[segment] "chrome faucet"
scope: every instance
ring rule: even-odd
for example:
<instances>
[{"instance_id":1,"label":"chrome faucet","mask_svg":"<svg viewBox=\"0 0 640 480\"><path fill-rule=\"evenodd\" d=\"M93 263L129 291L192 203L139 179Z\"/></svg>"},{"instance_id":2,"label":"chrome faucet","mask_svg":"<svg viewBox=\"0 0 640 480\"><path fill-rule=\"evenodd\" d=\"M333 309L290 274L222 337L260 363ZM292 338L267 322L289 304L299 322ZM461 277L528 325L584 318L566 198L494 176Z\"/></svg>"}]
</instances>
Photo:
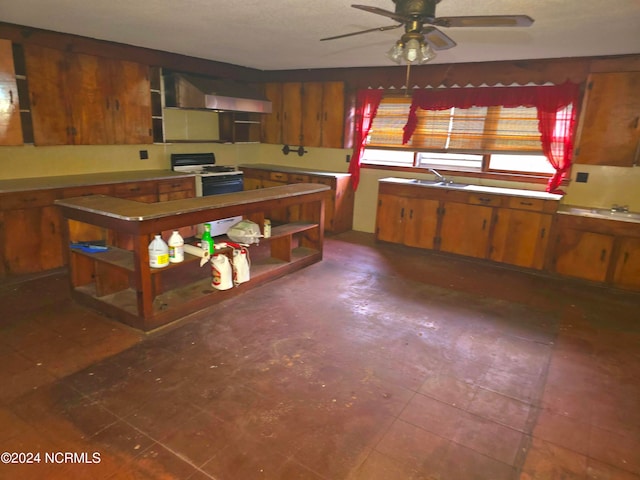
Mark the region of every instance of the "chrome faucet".
<instances>
[{"instance_id":1,"label":"chrome faucet","mask_svg":"<svg viewBox=\"0 0 640 480\"><path fill-rule=\"evenodd\" d=\"M439 180L439 181L443 183L447 183L447 179L436 170L432 168L427 169L434 174Z\"/></svg>"}]
</instances>

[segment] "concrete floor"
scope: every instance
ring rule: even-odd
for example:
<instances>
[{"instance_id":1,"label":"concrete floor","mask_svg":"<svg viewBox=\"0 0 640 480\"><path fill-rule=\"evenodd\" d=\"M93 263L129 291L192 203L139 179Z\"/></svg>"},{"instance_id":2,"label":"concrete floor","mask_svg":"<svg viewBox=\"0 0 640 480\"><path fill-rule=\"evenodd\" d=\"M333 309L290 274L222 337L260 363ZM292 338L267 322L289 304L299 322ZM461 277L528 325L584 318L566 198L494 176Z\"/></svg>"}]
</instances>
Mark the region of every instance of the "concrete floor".
<instances>
[{"instance_id":1,"label":"concrete floor","mask_svg":"<svg viewBox=\"0 0 640 480\"><path fill-rule=\"evenodd\" d=\"M0 327L0 452L23 452L13 460L29 460L29 453L40 453L39 464L0 464L0 479L264 479L365 480L640 479L640 296L389 245L376 245L370 235L351 232L326 239L325 261L191 316L173 327L145 335L70 302L64 273L0 285L2 316Z\"/></svg>"}]
</instances>

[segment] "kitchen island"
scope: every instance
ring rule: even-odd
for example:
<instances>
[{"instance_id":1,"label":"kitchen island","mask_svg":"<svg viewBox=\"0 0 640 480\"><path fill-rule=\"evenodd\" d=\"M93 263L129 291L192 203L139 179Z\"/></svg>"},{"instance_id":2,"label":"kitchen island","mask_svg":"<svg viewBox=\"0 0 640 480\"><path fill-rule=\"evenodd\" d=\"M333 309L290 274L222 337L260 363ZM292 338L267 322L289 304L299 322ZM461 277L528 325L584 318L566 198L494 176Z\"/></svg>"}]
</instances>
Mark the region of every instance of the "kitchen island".
<instances>
[{"instance_id":1,"label":"kitchen island","mask_svg":"<svg viewBox=\"0 0 640 480\"><path fill-rule=\"evenodd\" d=\"M104 239L109 240L108 232L130 235L134 239L132 252L110 244L107 251L90 253L77 249L68 249L71 289L75 299L136 328L148 331L174 321L186 315L248 290L253 287L321 260L324 235L324 202L327 186L314 184L295 184L261 190L247 191L207 197L199 197L149 204L101 195L56 200L56 205L60 208L68 226L74 222L81 222L105 230ZM155 234L232 216L242 216L261 225L272 211L294 209L299 218L294 222L273 225L271 238L261 239L260 245L249 247L251 259L251 280L226 291L215 290L211 285L211 271L209 266L200 267L200 258L185 253L185 261L159 269L152 269L149 264L148 246Z\"/></svg>"}]
</instances>

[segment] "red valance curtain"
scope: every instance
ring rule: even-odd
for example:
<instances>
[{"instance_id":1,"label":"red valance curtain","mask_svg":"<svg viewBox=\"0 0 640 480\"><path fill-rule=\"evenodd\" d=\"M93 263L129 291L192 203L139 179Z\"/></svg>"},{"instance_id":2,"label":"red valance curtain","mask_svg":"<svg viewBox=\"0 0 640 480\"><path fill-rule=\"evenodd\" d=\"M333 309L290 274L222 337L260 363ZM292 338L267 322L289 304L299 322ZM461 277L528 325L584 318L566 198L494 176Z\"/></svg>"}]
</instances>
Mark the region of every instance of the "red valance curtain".
<instances>
[{"instance_id":1,"label":"red valance curtain","mask_svg":"<svg viewBox=\"0 0 640 480\"><path fill-rule=\"evenodd\" d=\"M494 87L466 88L451 88L439 90L414 90L407 123L404 128L403 145L410 141L418 122L417 109L432 110L443 110L455 107L464 109L474 107L502 106L512 108L523 106L537 108L542 148L545 155L556 171L547 187L547 192L560 193L559 186L570 168L573 149L572 139L575 122L576 108L572 108L570 118L558 118L557 112L570 104L577 105L579 97L579 85L568 81L562 85L554 86Z\"/></svg>"},{"instance_id":2,"label":"red valance curtain","mask_svg":"<svg viewBox=\"0 0 640 480\"><path fill-rule=\"evenodd\" d=\"M374 119L383 96L384 91L379 89L358 90L357 96L355 126L354 151L349 166L349 171L351 174L352 186L355 191L359 183L360 173L360 162L362 153L366 145L366 140L369 134L373 120Z\"/></svg>"}]
</instances>

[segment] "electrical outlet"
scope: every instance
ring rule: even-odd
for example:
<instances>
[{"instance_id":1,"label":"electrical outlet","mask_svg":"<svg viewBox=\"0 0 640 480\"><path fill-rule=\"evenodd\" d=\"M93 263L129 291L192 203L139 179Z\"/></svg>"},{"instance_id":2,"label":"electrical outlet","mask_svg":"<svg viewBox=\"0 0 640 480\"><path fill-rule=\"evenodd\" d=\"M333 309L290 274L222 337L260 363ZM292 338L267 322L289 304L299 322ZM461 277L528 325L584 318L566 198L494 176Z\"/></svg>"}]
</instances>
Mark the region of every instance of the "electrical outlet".
<instances>
[{"instance_id":1,"label":"electrical outlet","mask_svg":"<svg viewBox=\"0 0 640 480\"><path fill-rule=\"evenodd\" d=\"M586 172L578 172L576 176L576 182L581 183L587 183L589 174Z\"/></svg>"},{"instance_id":2,"label":"electrical outlet","mask_svg":"<svg viewBox=\"0 0 640 480\"><path fill-rule=\"evenodd\" d=\"M351 155L347 154L346 157L346 163L350 163Z\"/></svg>"},{"instance_id":3,"label":"electrical outlet","mask_svg":"<svg viewBox=\"0 0 640 480\"><path fill-rule=\"evenodd\" d=\"M149 158L147 150L140 150L139 153L139 157L141 160L145 160Z\"/></svg>"}]
</instances>

